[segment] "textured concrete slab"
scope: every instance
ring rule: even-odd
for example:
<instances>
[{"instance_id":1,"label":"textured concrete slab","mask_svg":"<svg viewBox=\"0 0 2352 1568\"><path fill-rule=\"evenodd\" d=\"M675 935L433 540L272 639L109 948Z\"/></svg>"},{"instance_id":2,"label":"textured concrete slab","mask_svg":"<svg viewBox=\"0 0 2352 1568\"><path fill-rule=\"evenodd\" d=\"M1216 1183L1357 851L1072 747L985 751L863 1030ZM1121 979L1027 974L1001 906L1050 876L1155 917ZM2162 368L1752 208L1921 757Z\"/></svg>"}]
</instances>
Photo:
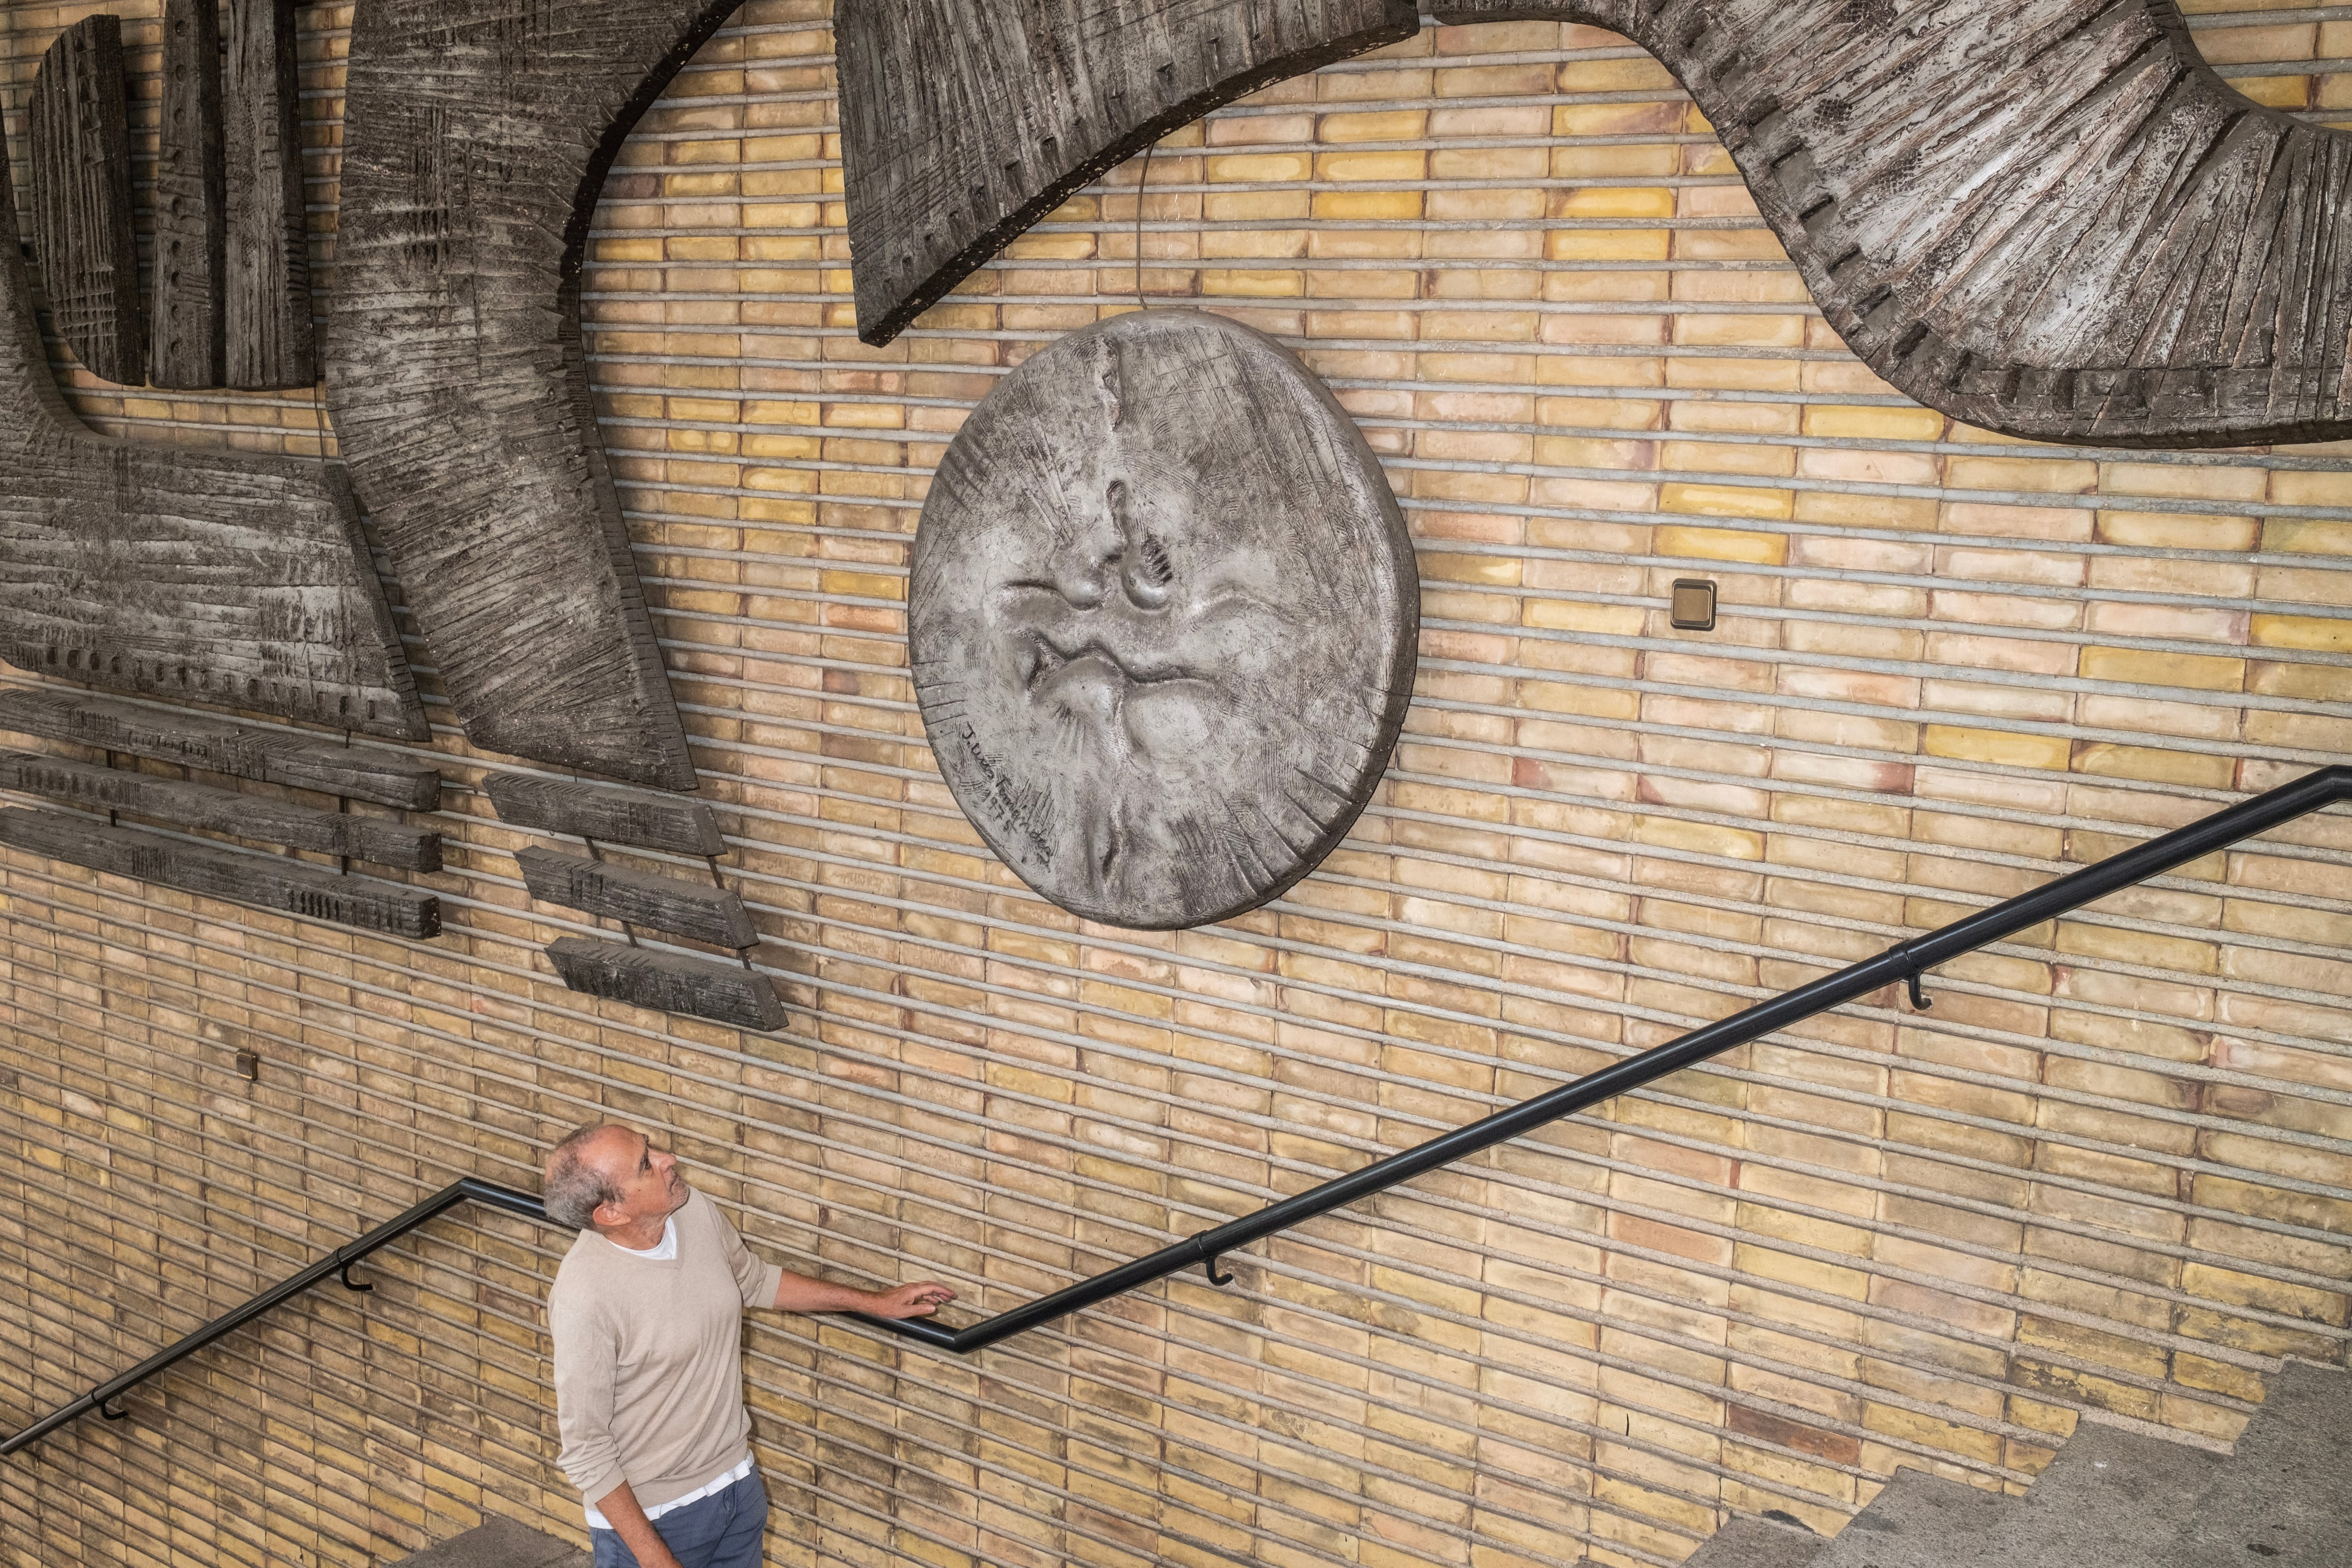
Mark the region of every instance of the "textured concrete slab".
<instances>
[{"instance_id":1,"label":"textured concrete slab","mask_svg":"<svg viewBox=\"0 0 2352 1568\"><path fill-rule=\"evenodd\" d=\"M1917 1470L1905 1469L1811 1561L1811 1568L1953 1568L1955 1543L1974 1542L1998 1527L2010 1500L2001 1496Z\"/></svg>"},{"instance_id":2,"label":"textured concrete slab","mask_svg":"<svg viewBox=\"0 0 2352 1568\"><path fill-rule=\"evenodd\" d=\"M1778 1523L1759 1516L1739 1515L1730 1521L1685 1562L1683 1568L1807 1568L1827 1544L1827 1539L1801 1527Z\"/></svg>"},{"instance_id":3,"label":"textured concrete slab","mask_svg":"<svg viewBox=\"0 0 2352 1568\"><path fill-rule=\"evenodd\" d=\"M1994 1528L1979 1539L1953 1542L1948 1568L2029 1568L2040 1564L2102 1564L2111 1568L2153 1568L2196 1517L2200 1496L2230 1465L2223 1456L2110 1427L2083 1423L2026 1495L2009 1500Z\"/></svg>"},{"instance_id":4,"label":"textured concrete slab","mask_svg":"<svg viewBox=\"0 0 2352 1568\"><path fill-rule=\"evenodd\" d=\"M2235 1456L2199 1499L2193 1521L2174 1549L2160 1560L2163 1568L2342 1568L2352 1562L2352 1374L2298 1363L2270 1379L2264 1405L2239 1442Z\"/></svg>"},{"instance_id":5,"label":"textured concrete slab","mask_svg":"<svg viewBox=\"0 0 2352 1568\"><path fill-rule=\"evenodd\" d=\"M387 1565L383 1568L588 1568L590 1558L586 1552L508 1520L495 1518L485 1524Z\"/></svg>"}]
</instances>

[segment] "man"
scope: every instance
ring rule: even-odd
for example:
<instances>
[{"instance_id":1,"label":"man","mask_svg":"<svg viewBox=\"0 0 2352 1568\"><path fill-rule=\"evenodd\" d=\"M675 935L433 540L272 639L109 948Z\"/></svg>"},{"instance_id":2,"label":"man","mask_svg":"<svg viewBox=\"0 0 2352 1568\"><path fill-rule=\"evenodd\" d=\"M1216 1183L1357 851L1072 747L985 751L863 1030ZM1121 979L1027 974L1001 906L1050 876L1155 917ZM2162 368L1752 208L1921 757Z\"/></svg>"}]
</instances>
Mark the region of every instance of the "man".
<instances>
[{"instance_id":1,"label":"man","mask_svg":"<svg viewBox=\"0 0 2352 1568\"><path fill-rule=\"evenodd\" d=\"M543 1196L550 1217L582 1232L561 1265L549 1301L563 1469L584 1497L597 1568L759 1568L768 1500L749 1450L750 1424L741 1392L740 1318L746 1305L804 1312L856 1311L892 1319L929 1315L955 1294L929 1281L877 1293L823 1283L754 1259L718 1207L689 1187L677 1157L625 1125L604 1124L576 1129L549 1154Z\"/></svg>"}]
</instances>

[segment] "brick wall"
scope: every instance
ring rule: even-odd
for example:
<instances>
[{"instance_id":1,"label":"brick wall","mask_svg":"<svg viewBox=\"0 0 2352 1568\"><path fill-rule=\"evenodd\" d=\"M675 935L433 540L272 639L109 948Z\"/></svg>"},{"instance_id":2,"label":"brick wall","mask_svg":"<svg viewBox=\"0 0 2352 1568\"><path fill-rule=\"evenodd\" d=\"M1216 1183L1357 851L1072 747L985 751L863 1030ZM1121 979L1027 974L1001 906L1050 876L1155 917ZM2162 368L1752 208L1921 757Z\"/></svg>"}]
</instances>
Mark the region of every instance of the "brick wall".
<instances>
[{"instance_id":1,"label":"brick wall","mask_svg":"<svg viewBox=\"0 0 2352 1568\"><path fill-rule=\"evenodd\" d=\"M1889 394L1826 331L1704 123L1655 63L1608 36L1544 23L1452 29L1280 86L1162 144L1141 213L1146 298L1226 310L1295 344L1364 423L1423 547L1423 671L1404 746L1352 839L1283 902L1213 930L1150 936L1084 926L1034 898L979 846L932 769L903 669L905 547L940 446L999 373L1053 336L1134 303L1137 167L1076 199L888 350L855 341L822 0L752 0L645 120L606 191L586 290L605 430L677 695L793 1018L764 1038L568 995L537 950L579 920L529 901L459 734L443 723L446 936L392 943L4 853L8 925L0 1054L0 1424L14 1427L460 1173L528 1183L551 1132L604 1111L659 1130L771 1257L863 1282L940 1274L992 1312L1534 1092L2352 750L2352 477L2336 448L2163 455L2032 446L1967 429ZM2226 1443L2284 1354L2342 1360L2352 1264L2352 823L2316 818L1945 970L1926 1017L1880 998L1234 1259L1231 1291L1185 1278L959 1364L841 1324L762 1318L747 1354L780 1563L1653 1564L1679 1561L1732 1510L1776 1509L1832 1530L1902 1464L2019 1490L2080 1418L2134 1422ZM370 1296L327 1289L10 1465L0 1489L0 1558L16 1564L368 1563L499 1512L578 1536L554 1453L539 1305L557 1249L533 1227L446 1219L383 1260ZM2315 116L2352 105L2352 22L2249 2L2198 33L2244 90ZM124 395L65 370L94 423L150 439L319 453L312 397ZM315 252L331 283L344 5L303 11ZM17 169L33 62L76 7L9 5L5 104ZM1727 614L1709 635L1666 625L1667 582L1715 578ZM149 148L156 98L152 21L127 23Z\"/></svg>"}]
</instances>

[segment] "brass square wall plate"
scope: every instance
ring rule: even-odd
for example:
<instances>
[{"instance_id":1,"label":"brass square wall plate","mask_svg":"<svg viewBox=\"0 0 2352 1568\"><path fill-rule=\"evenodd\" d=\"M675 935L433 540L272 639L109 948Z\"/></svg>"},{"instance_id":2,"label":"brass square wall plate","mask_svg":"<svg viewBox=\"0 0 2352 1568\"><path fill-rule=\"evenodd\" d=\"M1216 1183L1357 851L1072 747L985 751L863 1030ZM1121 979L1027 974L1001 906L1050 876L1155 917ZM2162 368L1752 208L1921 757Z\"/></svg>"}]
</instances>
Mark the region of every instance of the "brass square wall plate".
<instances>
[{"instance_id":1,"label":"brass square wall plate","mask_svg":"<svg viewBox=\"0 0 2352 1568\"><path fill-rule=\"evenodd\" d=\"M1677 579L1672 584L1670 605L1670 622L1677 630L1712 631L1716 622L1716 583L1710 580Z\"/></svg>"}]
</instances>

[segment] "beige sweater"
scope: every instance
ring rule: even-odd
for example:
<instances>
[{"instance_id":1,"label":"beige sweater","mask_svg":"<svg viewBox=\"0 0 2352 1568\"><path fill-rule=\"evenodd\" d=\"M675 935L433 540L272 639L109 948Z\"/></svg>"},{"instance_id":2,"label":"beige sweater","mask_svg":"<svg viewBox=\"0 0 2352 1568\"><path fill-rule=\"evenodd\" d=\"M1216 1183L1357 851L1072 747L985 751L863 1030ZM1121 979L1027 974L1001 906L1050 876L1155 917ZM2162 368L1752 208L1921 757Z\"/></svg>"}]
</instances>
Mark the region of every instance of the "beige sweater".
<instances>
[{"instance_id":1,"label":"beige sweater","mask_svg":"<svg viewBox=\"0 0 2352 1568\"><path fill-rule=\"evenodd\" d=\"M677 1213L677 1257L667 1262L635 1256L592 1231L582 1232L561 1265L548 1301L562 1448L560 1465L588 1502L595 1504L625 1480L641 1506L651 1508L697 1490L733 1468L748 1450L751 1427L742 1395L740 1323L743 1306L767 1307L775 1300L782 1270L751 1257L731 1225L704 1196L695 1192Z\"/></svg>"}]
</instances>

